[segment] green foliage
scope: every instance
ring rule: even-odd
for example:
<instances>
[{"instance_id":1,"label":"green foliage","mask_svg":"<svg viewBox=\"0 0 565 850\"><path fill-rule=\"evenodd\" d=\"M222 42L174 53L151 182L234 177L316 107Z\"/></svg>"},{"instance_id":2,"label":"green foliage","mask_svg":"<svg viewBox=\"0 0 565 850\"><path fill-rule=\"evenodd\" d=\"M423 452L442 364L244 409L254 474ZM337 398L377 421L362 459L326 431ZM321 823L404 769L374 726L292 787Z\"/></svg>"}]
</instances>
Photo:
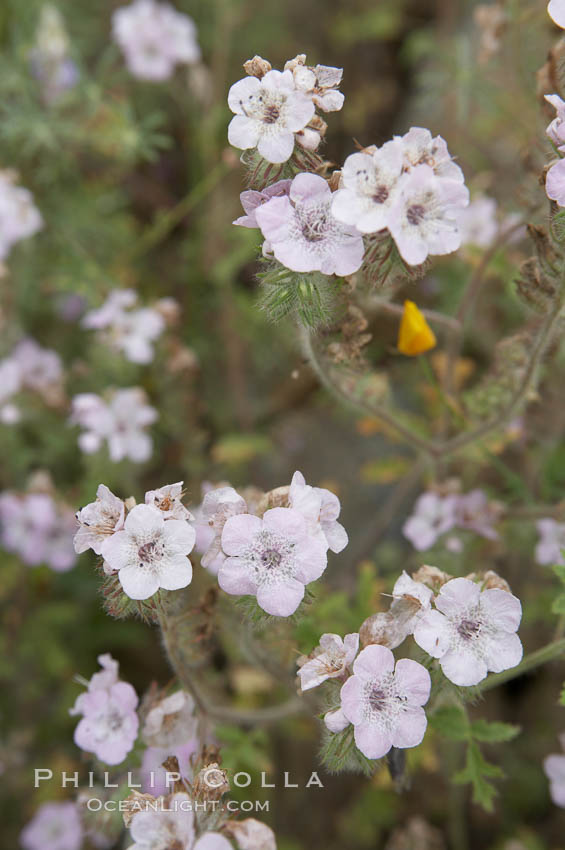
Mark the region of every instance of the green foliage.
<instances>
[{"instance_id":1,"label":"green foliage","mask_svg":"<svg viewBox=\"0 0 565 850\"><path fill-rule=\"evenodd\" d=\"M320 761L330 773L350 772L355 773L360 773L366 776L371 776L375 771L378 761L367 759L355 746L353 725L349 725L346 729L338 733L332 733L324 729L320 754Z\"/></svg>"},{"instance_id":2,"label":"green foliage","mask_svg":"<svg viewBox=\"0 0 565 850\"><path fill-rule=\"evenodd\" d=\"M315 328L329 323L334 316L336 297L340 287L340 281L317 272L305 273L294 272L277 263L271 263L270 267L258 274L261 285L259 304L261 310L265 312L272 321L277 322L289 315L294 315L305 327Z\"/></svg>"},{"instance_id":3,"label":"green foliage","mask_svg":"<svg viewBox=\"0 0 565 850\"><path fill-rule=\"evenodd\" d=\"M494 799L497 793L496 789L488 779L502 778L504 774L500 767L491 764L485 760L477 744L472 740L467 746L465 767L452 778L456 784L470 784L473 792L473 801L484 808L487 812L492 812L494 807Z\"/></svg>"}]
</instances>

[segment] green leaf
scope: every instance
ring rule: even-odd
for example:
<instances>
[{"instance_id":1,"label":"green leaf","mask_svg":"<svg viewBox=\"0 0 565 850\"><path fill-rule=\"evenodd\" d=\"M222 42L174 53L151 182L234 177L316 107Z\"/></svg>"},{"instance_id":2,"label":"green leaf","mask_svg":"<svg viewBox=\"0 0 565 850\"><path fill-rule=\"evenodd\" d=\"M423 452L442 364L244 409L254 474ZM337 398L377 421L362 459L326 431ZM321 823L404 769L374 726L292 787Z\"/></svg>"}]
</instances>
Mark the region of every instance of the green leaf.
<instances>
[{"instance_id":1,"label":"green leaf","mask_svg":"<svg viewBox=\"0 0 565 850\"><path fill-rule=\"evenodd\" d=\"M374 773L377 762L366 758L356 747L354 739L354 730L352 724L340 733L332 733L326 730L324 736L320 754L320 758L325 767L332 773L336 773L345 771L363 774L368 777Z\"/></svg>"},{"instance_id":2,"label":"green leaf","mask_svg":"<svg viewBox=\"0 0 565 850\"><path fill-rule=\"evenodd\" d=\"M552 566L552 570L561 582L565 584L565 564L557 564Z\"/></svg>"},{"instance_id":3,"label":"green leaf","mask_svg":"<svg viewBox=\"0 0 565 850\"><path fill-rule=\"evenodd\" d=\"M551 609L553 613L558 614L565 614L565 593L562 593L555 598L552 604L552 608Z\"/></svg>"},{"instance_id":4,"label":"green leaf","mask_svg":"<svg viewBox=\"0 0 565 850\"><path fill-rule=\"evenodd\" d=\"M438 733L451 740L458 741L470 740L470 724L465 711L461 706L455 705L441 706L430 716L429 720L430 724Z\"/></svg>"},{"instance_id":5,"label":"green leaf","mask_svg":"<svg viewBox=\"0 0 565 850\"><path fill-rule=\"evenodd\" d=\"M485 760L477 744L473 741L468 744L465 767L452 778L456 784L472 784L473 801L490 813L493 809L493 800L497 793L497 789L486 778L501 778L505 775L498 766L491 764Z\"/></svg>"},{"instance_id":6,"label":"green leaf","mask_svg":"<svg viewBox=\"0 0 565 850\"><path fill-rule=\"evenodd\" d=\"M504 742L512 740L520 733L521 728L518 726L501 722L490 722L482 718L473 722L471 726L471 734L477 740L483 742Z\"/></svg>"}]
</instances>

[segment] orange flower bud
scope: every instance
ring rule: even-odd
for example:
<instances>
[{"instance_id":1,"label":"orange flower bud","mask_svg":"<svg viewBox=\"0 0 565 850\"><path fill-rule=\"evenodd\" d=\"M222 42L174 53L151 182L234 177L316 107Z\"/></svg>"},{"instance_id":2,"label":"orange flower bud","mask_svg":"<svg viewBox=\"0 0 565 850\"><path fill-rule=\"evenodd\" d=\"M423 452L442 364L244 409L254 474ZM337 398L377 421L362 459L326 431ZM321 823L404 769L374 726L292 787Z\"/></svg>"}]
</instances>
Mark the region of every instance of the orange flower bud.
<instances>
[{"instance_id":1,"label":"orange flower bud","mask_svg":"<svg viewBox=\"0 0 565 850\"><path fill-rule=\"evenodd\" d=\"M436 343L436 338L433 332L422 313L414 302L407 300L404 303L404 310L400 325L397 346L400 353L409 356L416 356L425 352L435 347Z\"/></svg>"}]
</instances>

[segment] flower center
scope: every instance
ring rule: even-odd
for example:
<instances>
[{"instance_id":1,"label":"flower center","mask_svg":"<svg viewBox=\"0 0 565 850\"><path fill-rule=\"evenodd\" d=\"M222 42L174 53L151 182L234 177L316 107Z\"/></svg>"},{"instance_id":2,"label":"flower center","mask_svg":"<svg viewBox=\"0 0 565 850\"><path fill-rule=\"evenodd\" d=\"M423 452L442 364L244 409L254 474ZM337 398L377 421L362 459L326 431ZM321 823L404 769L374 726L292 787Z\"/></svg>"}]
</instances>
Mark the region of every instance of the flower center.
<instances>
[{"instance_id":1,"label":"flower center","mask_svg":"<svg viewBox=\"0 0 565 850\"><path fill-rule=\"evenodd\" d=\"M274 104L269 105L265 106L263 114L263 122L269 124L274 124L279 119L280 115L280 110L278 106Z\"/></svg>"},{"instance_id":2,"label":"flower center","mask_svg":"<svg viewBox=\"0 0 565 850\"><path fill-rule=\"evenodd\" d=\"M407 210L406 216L409 223L413 226L417 226L423 219L425 215L425 208L420 204L415 204L410 206Z\"/></svg>"},{"instance_id":3,"label":"flower center","mask_svg":"<svg viewBox=\"0 0 565 850\"><path fill-rule=\"evenodd\" d=\"M279 567L281 563L282 557L281 553L277 550L273 548L264 550L261 556L261 561L264 566L268 569Z\"/></svg>"},{"instance_id":4,"label":"flower center","mask_svg":"<svg viewBox=\"0 0 565 850\"><path fill-rule=\"evenodd\" d=\"M470 620L464 620L458 625L457 630L460 636L465 640L469 640L477 636L480 631L481 626L478 622Z\"/></svg>"},{"instance_id":5,"label":"flower center","mask_svg":"<svg viewBox=\"0 0 565 850\"><path fill-rule=\"evenodd\" d=\"M387 701L386 693L380 686L374 686L369 695L368 701L372 710L378 712L382 712L385 708Z\"/></svg>"},{"instance_id":6,"label":"flower center","mask_svg":"<svg viewBox=\"0 0 565 850\"><path fill-rule=\"evenodd\" d=\"M389 195L389 189L385 185L381 185L376 188L375 192L372 197L373 201L378 204L382 204L388 199Z\"/></svg>"},{"instance_id":7,"label":"flower center","mask_svg":"<svg viewBox=\"0 0 565 850\"><path fill-rule=\"evenodd\" d=\"M140 566L149 565L160 559L164 553L164 547L162 542L158 538L147 542L141 545L138 550L138 555Z\"/></svg>"},{"instance_id":8,"label":"flower center","mask_svg":"<svg viewBox=\"0 0 565 850\"><path fill-rule=\"evenodd\" d=\"M300 231L305 240L309 242L320 242L327 238L328 232L331 228L332 224L331 214L328 206L325 205L321 207L317 205L308 209L307 207L297 208Z\"/></svg>"}]
</instances>

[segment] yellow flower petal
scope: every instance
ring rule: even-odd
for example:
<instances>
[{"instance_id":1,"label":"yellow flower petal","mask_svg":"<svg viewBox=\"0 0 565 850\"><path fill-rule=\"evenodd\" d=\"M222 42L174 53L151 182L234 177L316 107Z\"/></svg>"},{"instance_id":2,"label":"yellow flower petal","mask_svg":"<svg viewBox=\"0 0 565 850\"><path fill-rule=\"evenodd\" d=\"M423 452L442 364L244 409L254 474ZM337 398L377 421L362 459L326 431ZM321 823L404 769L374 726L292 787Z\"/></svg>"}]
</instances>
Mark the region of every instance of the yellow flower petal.
<instances>
[{"instance_id":1,"label":"yellow flower petal","mask_svg":"<svg viewBox=\"0 0 565 850\"><path fill-rule=\"evenodd\" d=\"M436 338L422 313L414 302L407 300L404 303L404 310L400 325L397 346L400 353L409 356L416 356L436 347Z\"/></svg>"}]
</instances>

